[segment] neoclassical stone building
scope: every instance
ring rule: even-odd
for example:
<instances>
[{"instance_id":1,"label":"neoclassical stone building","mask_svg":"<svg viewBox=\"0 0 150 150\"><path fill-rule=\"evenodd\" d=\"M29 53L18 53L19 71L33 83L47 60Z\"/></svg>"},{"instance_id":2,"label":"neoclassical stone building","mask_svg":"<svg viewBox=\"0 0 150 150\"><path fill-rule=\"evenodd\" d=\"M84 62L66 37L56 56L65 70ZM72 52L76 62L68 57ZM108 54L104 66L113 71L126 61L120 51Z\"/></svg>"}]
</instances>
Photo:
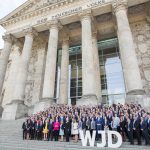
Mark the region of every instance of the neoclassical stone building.
<instances>
[{"instance_id":1,"label":"neoclassical stone building","mask_svg":"<svg viewBox=\"0 0 150 150\"><path fill-rule=\"evenodd\" d=\"M150 107L150 16L150 0L28 0L28 1L0 20L0 25L4 27L7 31L3 37L4 41L4 47L0 55L0 87L1 97L0 102L2 113L2 119L16 119L21 117L26 113L34 113L55 104L92 105L100 103L113 104L111 103L139 102L146 107Z\"/></svg>"}]
</instances>

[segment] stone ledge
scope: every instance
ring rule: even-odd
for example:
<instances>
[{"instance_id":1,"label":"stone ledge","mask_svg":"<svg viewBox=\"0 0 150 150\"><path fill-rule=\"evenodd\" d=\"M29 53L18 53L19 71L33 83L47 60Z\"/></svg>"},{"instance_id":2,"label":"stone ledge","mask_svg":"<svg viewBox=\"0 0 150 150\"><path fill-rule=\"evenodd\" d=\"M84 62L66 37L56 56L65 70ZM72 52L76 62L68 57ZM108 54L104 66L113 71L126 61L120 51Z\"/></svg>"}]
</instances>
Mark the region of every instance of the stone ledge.
<instances>
[{"instance_id":1,"label":"stone ledge","mask_svg":"<svg viewBox=\"0 0 150 150\"><path fill-rule=\"evenodd\" d=\"M96 95L88 94L90 95L83 95L81 99L79 99L76 101L76 105L81 106L85 105L89 105L93 106L98 104L98 100Z\"/></svg>"},{"instance_id":2,"label":"stone ledge","mask_svg":"<svg viewBox=\"0 0 150 150\"><path fill-rule=\"evenodd\" d=\"M19 101L20 100L14 100L16 101L12 101L12 103L5 105L4 108L2 115L2 120L14 120L19 119L25 116L28 112L28 108L25 104L24 106L24 103Z\"/></svg>"},{"instance_id":3,"label":"stone ledge","mask_svg":"<svg viewBox=\"0 0 150 150\"><path fill-rule=\"evenodd\" d=\"M33 113L36 113L40 111L43 111L51 106L57 105L56 104L56 103L54 99L55 98L45 98L41 99L41 101L39 103L35 104L33 111Z\"/></svg>"}]
</instances>

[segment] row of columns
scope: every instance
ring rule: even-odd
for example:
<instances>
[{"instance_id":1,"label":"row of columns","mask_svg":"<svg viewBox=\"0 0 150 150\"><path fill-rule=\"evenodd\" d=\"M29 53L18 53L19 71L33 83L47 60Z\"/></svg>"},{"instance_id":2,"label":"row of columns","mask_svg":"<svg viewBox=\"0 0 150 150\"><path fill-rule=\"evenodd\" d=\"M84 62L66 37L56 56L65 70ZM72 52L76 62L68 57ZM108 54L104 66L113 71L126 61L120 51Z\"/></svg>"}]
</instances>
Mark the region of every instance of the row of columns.
<instances>
[{"instance_id":1,"label":"row of columns","mask_svg":"<svg viewBox=\"0 0 150 150\"><path fill-rule=\"evenodd\" d=\"M100 79L100 73L98 53L97 42L96 35L92 36L92 29L91 25L92 19L91 14L91 10L87 10L79 14L81 20L82 28L82 71L83 93L83 99L80 100L78 104L90 104L88 103L94 104L98 103L98 98L102 97L101 96ZM114 12L116 19L118 31L117 31L119 43L124 75L127 91L128 93L132 93L139 92L143 91L141 78L135 50L134 45L133 39L127 15L127 0L119 0L121 1L114 0L113 7ZM48 101L52 104L54 103L55 76L56 68L57 52L58 38L59 30L61 26L57 20L54 20L47 24L49 27L50 34L49 36L48 49L47 53L45 70L43 88L42 98ZM31 55L33 40L37 32L31 28L25 31L25 40L24 45L21 56L20 63L18 64L19 68L15 86L13 99L14 101L19 100L23 101L24 98L26 81L29 62ZM59 104L67 104L68 98L68 77L69 55L69 39L64 39L62 46L61 74L60 81L60 95ZM12 41L9 36L9 38L4 38L5 42L4 47L2 54L2 59L0 59L0 93L2 90L2 88L6 71L8 60L12 45Z\"/></svg>"}]
</instances>

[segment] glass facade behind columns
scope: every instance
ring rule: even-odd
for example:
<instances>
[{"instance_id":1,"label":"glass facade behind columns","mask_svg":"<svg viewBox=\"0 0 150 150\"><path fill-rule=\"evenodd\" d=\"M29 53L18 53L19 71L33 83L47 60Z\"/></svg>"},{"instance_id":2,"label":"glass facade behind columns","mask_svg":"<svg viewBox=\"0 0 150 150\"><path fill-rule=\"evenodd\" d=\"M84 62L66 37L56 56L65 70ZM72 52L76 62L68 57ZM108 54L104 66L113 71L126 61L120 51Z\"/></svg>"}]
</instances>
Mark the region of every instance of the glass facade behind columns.
<instances>
[{"instance_id":1,"label":"glass facade behind columns","mask_svg":"<svg viewBox=\"0 0 150 150\"><path fill-rule=\"evenodd\" d=\"M102 96L102 102L105 103L109 104L116 103L124 103L125 101L125 87L123 73L121 61L119 51L118 41L117 38L113 38L115 39L111 39L103 41L98 42L99 57L100 63L101 82Z\"/></svg>"},{"instance_id":2,"label":"glass facade behind columns","mask_svg":"<svg viewBox=\"0 0 150 150\"><path fill-rule=\"evenodd\" d=\"M100 65L100 74L101 82L102 96L102 102L108 104L116 103L121 102L119 103L124 103L125 99L125 87L123 73L122 68L119 51L118 42L117 38L107 40L98 42L99 57ZM71 66L70 93L71 102L74 106L76 104L76 100L81 98L82 96L82 58L81 45L73 47L69 47L69 63ZM58 62L59 67L60 65L60 61L61 57L59 51Z\"/></svg>"}]
</instances>

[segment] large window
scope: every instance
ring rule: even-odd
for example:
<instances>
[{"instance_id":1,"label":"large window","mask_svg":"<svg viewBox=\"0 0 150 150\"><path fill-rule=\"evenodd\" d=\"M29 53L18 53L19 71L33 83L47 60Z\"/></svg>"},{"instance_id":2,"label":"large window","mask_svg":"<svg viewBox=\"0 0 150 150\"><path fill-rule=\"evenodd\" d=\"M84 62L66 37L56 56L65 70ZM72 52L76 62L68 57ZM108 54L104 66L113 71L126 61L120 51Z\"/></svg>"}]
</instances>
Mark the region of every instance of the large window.
<instances>
[{"instance_id":1,"label":"large window","mask_svg":"<svg viewBox=\"0 0 150 150\"><path fill-rule=\"evenodd\" d=\"M73 47L69 49L69 62L71 66L71 77L70 81L71 79L70 91L71 103L75 105L76 104L76 100L81 98L82 94L82 59L81 50L81 46L75 46L77 47Z\"/></svg>"},{"instance_id":2,"label":"large window","mask_svg":"<svg viewBox=\"0 0 150 150\"><path fill-rule=\"evenodd\" d=\"M110 103L108 104L116 103L121 102L119 103L124 103L125 99L125 92L124 79L123 75L122 68L119 51L118 45L118 41L115 37L114 39L107 40L98 42L99 55L100 65L101 80L102 96L102 102L105 103Z\"/></svg>"},{"instance_id":3,"label":"large window","mask_svg":"<svg viewBox=\"0 0 150 150\"><path fill-rule=\"evenodd\" d=\"M122 68L119 51L117 38L97 42L98 46L99 55L100 67L101 88L102 90L102 102L105 103L109 104L116 103L121 102L119 103L124 103L125 99L125 89L123 73ZM70 97L72 105L76 104L76 100L81 98L82 96L82 58L81 45L73 47L69 47L69 63L71 67L70 76ZM60 66L61 58L61 49L58 53L58 57L57 66ZM56 96L56 91L55 94Z\"/></svg>"}]
</instances>

